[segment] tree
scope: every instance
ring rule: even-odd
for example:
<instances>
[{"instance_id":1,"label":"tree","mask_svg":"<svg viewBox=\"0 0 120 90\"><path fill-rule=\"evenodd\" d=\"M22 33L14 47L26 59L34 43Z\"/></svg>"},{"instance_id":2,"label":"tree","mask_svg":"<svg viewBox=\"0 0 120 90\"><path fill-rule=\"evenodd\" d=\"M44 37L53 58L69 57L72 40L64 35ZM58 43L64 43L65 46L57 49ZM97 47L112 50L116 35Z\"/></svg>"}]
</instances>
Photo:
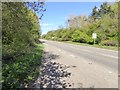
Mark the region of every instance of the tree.
<instances>
[{"instance_id":1,"label":"tree","mask_svg":"<svg viewBox=\"0 0 120 90\"><path fill-rule=\"evenodd\" d=\"M97 19L98 19L98 11L96 6L92 9L92 13L91 16L93 17L94 21Z\"/></svg>"},{"instance_id":2,"label":"tree","mask_svg":"<svg viewBox=\"0 0 120 90\"><path fill-rule=\"evenodd\" d=\"M29 84L30 80L33 81L36 79L34 76L38 77L39 72L37 72L37 65L40 63L40 50L37 51L36 49L37 45L35 44L37 44L36 40L38 40L38 19L33 9L29 9L23 2L3 2L2 5L2 62L3 60L2 66L3 70L2 75L2 88L5 90L8 88L10 89L14 89L22 87L24 87ZM38 52L39 51L39 55ZM37 59L38 57L39 59ZM1 79L0 81L1 83ZM29 71L30 70L32 71Z\"/></svg>"},{"instance_id":3,"label":"tree","mask_svg":"<svg viewBox=\"0 0 120 90\"><path fill-rule=\"evenodd\" d=\"M106 1L105 3L104 3L100 6L99 13L99 17L101 17L105 14L107 14L111 12L112 12L111 7L111 5L110 7Z\"/></svg>"},{"instance_id":4,"label":"tree","mask_svg":"<svg viewBox=\"0 0 120 90\"><path fill-rule=\"evenodd\" d=\"M76 15L71 15L67 21L67 23L68 27L65 29L59 29L52 33L55 37L56 40L68 41L66 40L77 42L84 43L93 44L93 41L91 37L92 37L92 33L95 32L97 33L97 37L96 42L97 44L104 43L106 43L102 45L109 45L116 46L116 44L115 44L117 40L118 36L118 3L115 3L110 5L107 3L103 3L99 8L95 6L92 10L92 14L88 17L83 15L75 16ZM46 36L49 36L49 34L46 34ZM113 44L110 43L114 42L113 43ZM107 43L109 44L106 44Z\"/></svg>"}]
</instances>

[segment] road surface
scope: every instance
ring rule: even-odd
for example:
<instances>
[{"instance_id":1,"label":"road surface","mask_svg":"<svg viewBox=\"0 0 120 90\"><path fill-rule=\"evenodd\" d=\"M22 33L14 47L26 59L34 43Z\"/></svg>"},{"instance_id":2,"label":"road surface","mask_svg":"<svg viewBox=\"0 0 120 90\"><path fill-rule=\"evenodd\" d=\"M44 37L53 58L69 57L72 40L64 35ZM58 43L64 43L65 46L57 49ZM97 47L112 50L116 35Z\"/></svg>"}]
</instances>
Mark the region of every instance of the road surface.
<instances>
[{"instance_id":1,"label":"road surface","mask_svg":"<svg viewBox=\"0 0 120 90\"><path fill-rule=\"evenodd\" d=\"M71 72L71 76L70 77L65 79L67 83L73 83L72 88L77 88L81 87L86 88L90 87L99 88L118 88L118 51L109 50L98 48L91 47L87 46L83 46L70 44L60 42L44 40L40 40L43 41L44 41L45 51L48 52L58 55L59 55L59 58L56 58L54 61L64 65L71 66L76 66L73 68L68 68L67 71Z\"/></svg>"}]
</instances>

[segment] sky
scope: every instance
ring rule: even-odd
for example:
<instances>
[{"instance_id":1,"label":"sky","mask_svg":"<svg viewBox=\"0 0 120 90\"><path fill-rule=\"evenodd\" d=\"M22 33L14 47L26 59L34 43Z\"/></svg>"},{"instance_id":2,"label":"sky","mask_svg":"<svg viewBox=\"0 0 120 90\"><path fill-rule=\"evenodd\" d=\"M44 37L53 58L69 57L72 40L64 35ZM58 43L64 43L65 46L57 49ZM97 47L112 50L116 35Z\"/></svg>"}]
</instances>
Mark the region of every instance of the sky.
<instances>
[{"instance_id":1,"label":"sky","mask_svg":"<svg viewBox=\"0 0 120 90\"><path fill-rule=\"evenodd\" d=\"M81 15L85 15L87 16L91 14L92 10L95 7L93 6L101 7L99 6L103 3L101 2L46 2L44 8L45 6L46 10L44 13L44 16L43 16L41 21L40 22L41 29L42 33L42 35L47 33L48 31L55 30L62 26L63 27L65 26L65 22L66 22L70 15L77 15L75 16Z\"/></svg>"}]
</instances>

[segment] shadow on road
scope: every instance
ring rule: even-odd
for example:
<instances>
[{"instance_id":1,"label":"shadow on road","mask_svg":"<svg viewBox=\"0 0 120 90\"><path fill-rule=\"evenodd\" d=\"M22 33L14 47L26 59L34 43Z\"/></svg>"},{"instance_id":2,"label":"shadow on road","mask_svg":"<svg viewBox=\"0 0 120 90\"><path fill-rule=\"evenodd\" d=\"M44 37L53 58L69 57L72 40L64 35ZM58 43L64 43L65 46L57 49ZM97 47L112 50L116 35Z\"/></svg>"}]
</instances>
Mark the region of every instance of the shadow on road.
<instances>
[{"instance_id":1,"label":"shadow on road","mask_svg":"<svg viewBox=\"0 0 120 90\"><path fill-rule=\"evenodd\" d=\"M62 88L71 87L71 84L69 83L65 83L64 77L65 78L69 78L71 74L72 73L69 73L66 69L71 67L69 66L68 66L58 63L54 61L54 62L51 60L59 59L60 57L61 56L57 55L47 52L44 52L44 56L46 57L43 58L43 62L41 63L43 63L41 67L41 87L44 88Z\"/></svg>"}]
</instances>

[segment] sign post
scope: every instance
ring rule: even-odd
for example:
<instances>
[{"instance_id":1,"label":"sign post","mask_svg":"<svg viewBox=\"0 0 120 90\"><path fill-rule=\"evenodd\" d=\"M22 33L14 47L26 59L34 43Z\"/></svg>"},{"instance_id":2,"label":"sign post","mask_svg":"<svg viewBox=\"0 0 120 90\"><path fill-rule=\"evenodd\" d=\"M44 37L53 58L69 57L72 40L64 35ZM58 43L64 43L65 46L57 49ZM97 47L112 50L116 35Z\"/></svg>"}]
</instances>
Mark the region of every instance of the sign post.
<instances>
[{"instance_id":1,"label":"sign post","mask_svg":"<svg viewBox=\"0 0 120 90\"><path fill-rule=\"evenodd\" d=\"M97 34L95 32L94 34L93 32L92 37L94 41L94 47L95 45L95 39L97 38Z\"/></svg>"}]
</instances>

